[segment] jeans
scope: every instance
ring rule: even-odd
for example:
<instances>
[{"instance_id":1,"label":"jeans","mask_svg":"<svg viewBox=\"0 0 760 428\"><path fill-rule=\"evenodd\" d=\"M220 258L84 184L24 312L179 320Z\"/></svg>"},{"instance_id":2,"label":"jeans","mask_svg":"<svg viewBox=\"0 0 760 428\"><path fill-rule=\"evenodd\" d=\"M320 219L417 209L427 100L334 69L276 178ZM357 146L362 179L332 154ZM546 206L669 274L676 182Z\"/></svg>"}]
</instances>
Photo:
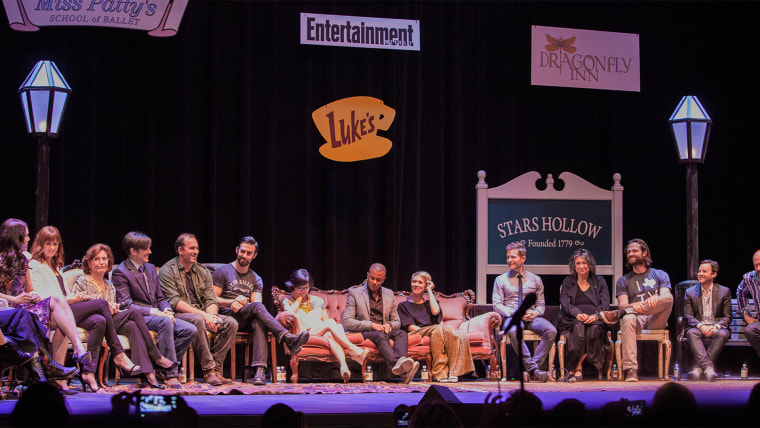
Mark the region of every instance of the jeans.
<instances>
[{"instance_id":1,"label":"jeans","mask_svg":"<svg viewBox=\"0 0 760 428\"><path fill-rule=\"evenodd\" d=\"M163 356L173 361L181 361L190 345L194 340L198 332L197 328L193 324L176 317L173 322L171 318L164 316L151 315L144 317L146 324L150 330L157 332L158 336L157 345L159 350ZM167 372L166 378L174 378L178 377L179 368L175 367Z\"/></svg>"},{"instance_id":2,"label":"jeans","mask_svg":"<svg viewBox=\"0 0 760 428\"><path fill-rule=\"evenodd\" d=\"M686 333L690 348L695 358L695 366L705 370L708 368L714 368L714 363L724 346L730 335L730 331L721 327L715 335L708 337L704 337L700 329L696 328L689 328ZM705 348L704 341L710 341L708 349Z\"/></svg>"},{"instance_id":3,"label":"jeans","mask_svg":"<svg viewBox=\"0 0 760 428\"><path fill-rule=\"evenodd\" d=\"M545 362L556 337L557 331L553 324L547 320L541 317L536 317L533 321L527 322L522 322L524 330L529 330L541 337L541 340L536 348L533 356L531 357L529 350L524 341L519 342L517 338L517 329L513 328L507 333L514 351L520 356L520 349L522 350L522 360L524 368L531 373ZM503 325L506 327L510 322L512 318L507 318ZM517 347L521 345L521 348Z\"/></svg>"},{"instance_id":4,"label":"jeans","mask_svg":"<svg viewBox=\"0 0 760 428\"><path fill-rule=\"evenodd\" d=\"M269 312L263 304L259 302L253 302L246 305L237 312L230 311L226 314L231 316L237 320L240 326L240 331L250 331L252 335L252 342L253 346L251 367L267 367L267 352L268 348L267 339L267 332L272 332L279 342L288 332Z\"/></svg>"}]
</instances>

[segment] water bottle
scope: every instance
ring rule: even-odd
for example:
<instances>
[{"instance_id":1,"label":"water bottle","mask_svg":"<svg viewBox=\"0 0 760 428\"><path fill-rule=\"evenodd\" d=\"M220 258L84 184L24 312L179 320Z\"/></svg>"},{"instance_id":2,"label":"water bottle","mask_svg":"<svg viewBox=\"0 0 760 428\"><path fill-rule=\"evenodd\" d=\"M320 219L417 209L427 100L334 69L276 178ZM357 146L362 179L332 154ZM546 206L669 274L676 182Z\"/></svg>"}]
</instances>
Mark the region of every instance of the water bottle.
<instances>
[{"instance_id":1,"label":"water bottle","mask_svg":"<svg viewBox=\"0 0 760 428\"><path fill-rule=\"evenodd\" d=\"M424 364L422 365L421 376L421 381L424 382L428 382L429 378L428 376L428 372L426 364Z\"/></svg>"},{"instance_id":2,"label":"water bottle","mask_svg":"<svg viewBox=\"0 0 760 428\"><path fill-rule=\"evenodd\" d=\"M611 375L613 380L617 380L619 376L618 368L616 364L614 362L612 366L612 371Z\"/></svg>"},{"instance_id":3,"label":"water bottle","mask_svg":"<svg viewBox=\"0 0 760 428\"><path fill-rule=\"evenodd\" d=\"M364 378L365 383L371 383L373 380L373 374L372 367L367 365L365 373Z\"/></svg>"},{"instance_id":4,"label":"water bottle","mask_svg":"<svg viewBox=\"0 0 760 428\"><path fill-rule=\"evenodd\" d=\"M278 366L276 370L276 383L279 384L285 384L286 382L286 371L284 367L282 366Z\"/></svg>"},{"instance_id":5,"label":"water bottle","mask_svg":"<svg viewBox=\"0 0 760 428\"><path fill-rule=\"evenodd\" d=\"M748 380L748 365L745 363L744 363L741 368L741 372L740 370L741 376L741 380Z\"/></svg>"},{"instance_id":6,"label":"water bottle","mask_svg":"<svg viewBox=\"0 0 760 428\"><path fill-rule=\"evenodd\" d=\"M678 363L675 363L673 371L674 375L674 380L676 381L680 381L680 367Z\"/></svg>"},{"instance_id":7,"label":"water bottle","mask_svg":"<svg viewBox=\"0 0 760 428\"><path fill-rule=\"evenodd\" d=\"M185 365L183 364L181 367L180 371L179 369L179 379L180 383L184 383L183 384L187 382L187 377Z\"/></svg>"},{"instance_id":8,"label":"water bottle","mask_svg":"<svg viewBox=\"0 0 760 428\"><path fill-rule=\"evenodd\" d=\"M551 378L552 380L556 380L557 379L555 366L556 365L552 364L551 369Z\"/></svg>"}]
</instances>

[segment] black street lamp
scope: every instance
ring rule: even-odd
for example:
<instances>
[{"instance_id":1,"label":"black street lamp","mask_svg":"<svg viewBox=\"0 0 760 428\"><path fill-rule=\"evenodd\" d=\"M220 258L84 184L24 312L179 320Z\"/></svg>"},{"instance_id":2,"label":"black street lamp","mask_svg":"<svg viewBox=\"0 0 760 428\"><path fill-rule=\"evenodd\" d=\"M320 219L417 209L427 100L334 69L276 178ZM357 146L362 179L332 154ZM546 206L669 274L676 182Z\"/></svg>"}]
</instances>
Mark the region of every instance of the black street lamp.
<instances>
[{"instance_id":1,"label":"black street lamp","mask_svg":"<svg viewBox=\"0 0 760 428\"><path fill-rule=\"evenodd\" d=\"M711 128L713 122L696 96L685 96L681 100L668 121L670 125L672 134L679 156L680 163L686 163L686 191L687 213L687 279L695 280L699 262L698 225L698 188L697 165L704 162Z\"/></svg>"},{"instance_id":2,"label":"black street lamp","mask_svg":"<svg viewBox=\"0 0 760 428\"><path fill-rule=\"evenodd\" d=\"M53 61L39 61L28 75L18 90L24 112L28 134L38 136L37 180L35 220L36 230L48 224L49 176L50 138L58 136L61 120L71 89Z\"/></svg>"}]
</instances>

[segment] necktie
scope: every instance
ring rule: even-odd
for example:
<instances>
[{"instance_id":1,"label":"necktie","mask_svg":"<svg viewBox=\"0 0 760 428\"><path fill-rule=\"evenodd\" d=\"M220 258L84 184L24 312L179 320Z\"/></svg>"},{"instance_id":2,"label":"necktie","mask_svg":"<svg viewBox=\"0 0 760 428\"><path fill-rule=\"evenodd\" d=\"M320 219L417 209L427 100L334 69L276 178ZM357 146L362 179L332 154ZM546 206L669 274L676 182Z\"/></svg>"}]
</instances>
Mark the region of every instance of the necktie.
<instances>
[{"instance_id":1,"label":"necktie","mask_svg":"<svg viewBox=\"0 0 760 428\"><path fill-rule=\"evenodd\" d=\"M144 282L144 286L146 287L147 290L148 284L147 276L145 273L144 265L143 267L142 265L138 267L138 271L142 276Z\"/></svg>"},{"instance_id":2,"label":"necktie","mask_svg":"<svg viewBox=\"0 0 760 428\"><path fill-rule=\"evenodd\" d=\"M522 279L523 278L522 274L518 274L517 276L518 282L518 307L522 304L523 300L523 296Z\"/></svg>"}]
</instances>

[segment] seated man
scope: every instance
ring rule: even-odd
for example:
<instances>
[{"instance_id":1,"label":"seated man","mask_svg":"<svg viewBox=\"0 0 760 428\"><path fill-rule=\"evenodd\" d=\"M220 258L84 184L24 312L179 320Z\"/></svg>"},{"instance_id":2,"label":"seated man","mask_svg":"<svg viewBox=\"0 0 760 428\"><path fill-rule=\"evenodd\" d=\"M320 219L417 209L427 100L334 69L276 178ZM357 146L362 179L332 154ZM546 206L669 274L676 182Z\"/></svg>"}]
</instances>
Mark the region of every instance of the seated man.
<instances>
[{"instance_id":1,"label":"seated man","mask_svg":"<svg viewBox=\"0 0 760 428\"><path fill-rule=\"evenodd\" d=\"M272 332L278 341L284 344L292 355L298 354L303 344L309 339L309 334L306 330L298 335L289 333L268 311L262 303L263 282L261 277L249 267L251 263L258 253L258 242L251 236L246 236L240 240L236 249L237 259L233 262L222 266L215 270L213 274L214 290L221 308L220 312L237 320L242 331L251 331L253 338L253 352L251 366L245 370L255 370L253 384L258 385L266 385L267 348L266 332Z\"/></svg>"},{"instance_id":2,"label":"seated man","mask_svg":"<svg viewBox=\"0 0 760 428\"><path fill-rule=\"evenodd\" d=\"M231 383L233 379L223 378L223 363L234 341L238 328L238 323L234 318L218 314L219 308L214 291L211 272L197 261L199 247L195 234L183 233L176 239L175 246L178 256L165 263L158 273L162 291L175 313L176 318L192 323L196 328L198 333L193 343L194 350L198 354L204 374L204 382L218 387L224 383ZM209 337L208 332L216 334L212 341Z\"/></svg>"},{"instance_id":3,"label":"seated man","mask_svg":"<svg viewBox=\"0 0 760 428\"><path fill-rule=\"evenodd\" d=\"M351 288L348 295L342 321L343 326L346 332L361 332L363 338L372 341L377 347L379 352L388 365L392 367L392 373L402 377L404 383L409 384L414 377L419 367L419 363L407 357L408 351L408 337L407 332L401 330L401 324L397 309L397 305L393 292L389 289L381 286L386 278L386 267L379 263L374 263L370 268L365 281L360 285ZM394 342L392 347L390 343L391 338Z\"/></svg>"},{"instance_id":4,"label":"seated man","mask_svg":"<svg viewBox=\"0 0 760 428\"><path fill-rule=\"evenodd\" d=\"M686 290L685 299L684 313L688 327L686 334L690 348L695 359L694 369L689 373L689 380L699 380L704 372L705 379L712 382L716 380L717 374L714 368L714 364L730 335L729 327L732 317L731 290L714 282L719 269L718 263L712 260L702 260L700 264L697 277L700 283ZM705 349L704 341L710 341L709 348Z\"/></svg>"},{"instance_id":5,"label":"seated man","mask_svg":"<svg viewBox=\"0 0 760 428\"><path fill-rule=\"evenodd\" d=\"M503 328L509 327L512 317L522 304L525 295L535 293L536 297L536 303L528 309L521 319L525 329L529 330L540 336L541 340L532 357L525 343L518 341L516 329L511 329L508 333L511 344L516 354L522 352L522 362L525 369L532 380L545 382L550 378L550 373L539 369L540 365L544 363L556 337L557 331L551 322L541 317L545 311L544 287L541 278L537 275L525 270L526 248L520 242L512 242L506 248L506 261L510 270L499 276L495 279L492 297L494 310L501 315L504 320Z\"/></svg>"},{"instance_id":6,"label":"seated man","mask_svg":"<svg viewBox=\"0 0 760 428\"><path fill-rule=\"evenodd\" d=\"M119 304L132 309L142 314L147 325L150 330L157 332L157 346L161 354L172 361L182 361L185 353L197 335L197 330L194 325L184 320L175 318L173 309L162 292L155 266L148 262L151 251L151 238L141 232L129 232L124 237L122 243L123 248L128 257L113 270L112 281L116 291L116 296ZM178 379L178 366L166 370L165 383L169 388L180 388L181 384Z\"/></svg>"},{"instance_id":7,"label":"seated man","mask_svg":"<svg viewBox=\"0 0 760 428\"><path fill-rule=\"evenodd\" d=\"M753 262L754 270L744 274L741 282L737 288L737 314L742 316L747 324L744 331L745 336L759 357L760 355L760 322L757 321L759 317L757 311L758 299L760 299L760 249L753 254ZM750 297L753 300L756 312L752 313L752 306L749 302Z\"/></svg>"}]
</instances>

